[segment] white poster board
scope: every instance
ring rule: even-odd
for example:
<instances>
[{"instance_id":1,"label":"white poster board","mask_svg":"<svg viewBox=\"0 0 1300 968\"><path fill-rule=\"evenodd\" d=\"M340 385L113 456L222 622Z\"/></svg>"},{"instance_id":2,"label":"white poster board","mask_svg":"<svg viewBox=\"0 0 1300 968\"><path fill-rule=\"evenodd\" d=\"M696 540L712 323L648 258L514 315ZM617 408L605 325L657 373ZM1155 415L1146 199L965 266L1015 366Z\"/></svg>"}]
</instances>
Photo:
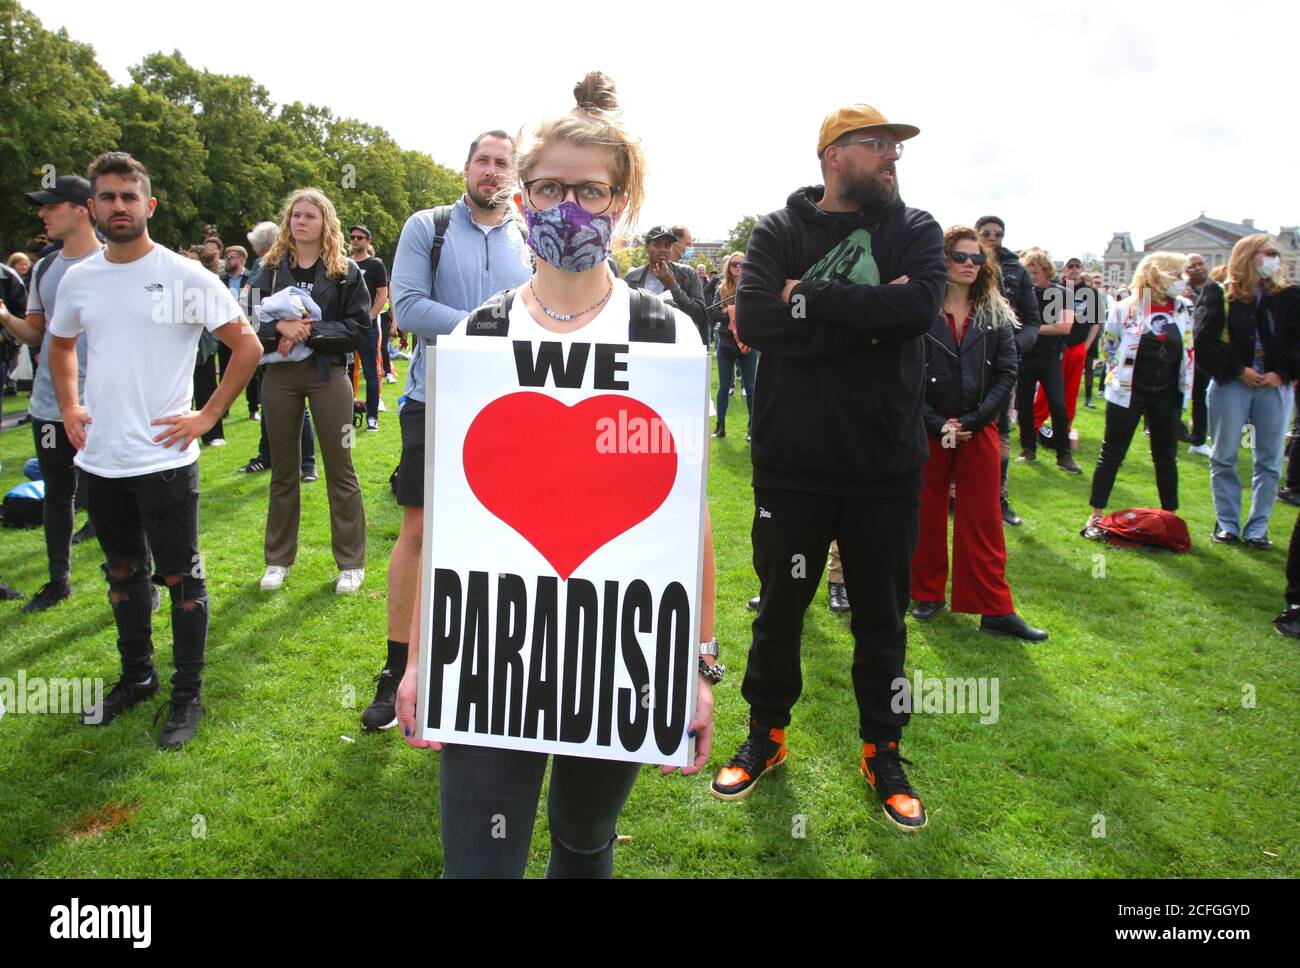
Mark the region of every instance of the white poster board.
<instances>
[{"instance_id":1,"label":"white poster board","mask_svg":"<svg viewBox=\"0 0 1300 968\"><path fill-rule=\"evenodd\" d=\"M429 356L420 679L416 721L421 739L648 763L689 766L695 746L685 733L694 713L698 656L707 444L708 355L699 345L562 343L481 336L442 336Z\"/></svg>"}]
</instances>

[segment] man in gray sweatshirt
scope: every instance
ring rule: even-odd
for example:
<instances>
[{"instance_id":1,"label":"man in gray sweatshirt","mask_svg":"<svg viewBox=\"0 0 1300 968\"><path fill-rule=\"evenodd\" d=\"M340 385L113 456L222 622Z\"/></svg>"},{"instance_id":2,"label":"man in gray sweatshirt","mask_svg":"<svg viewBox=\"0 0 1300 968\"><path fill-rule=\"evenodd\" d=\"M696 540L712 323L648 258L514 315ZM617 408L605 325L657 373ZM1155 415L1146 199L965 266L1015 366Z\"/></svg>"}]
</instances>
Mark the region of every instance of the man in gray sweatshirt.
<instances>
[{"instance_id":1,"label":"man in gray sweatshirt","mask_svg":"<svg viewBox=\"0 0 1300 968\"><path fill-rule=\"evenodd\" d=\"M422 554L425 451L425 346L450 330L494 293L520 285L532 276L531 256L518 223L512 218L507 204L497 204L498 195L511 168L515 144L503 130L483 132L471 145L464 169L466 192L452 207L438 248L438 208L413 213L402 230L391 276L391 303L398 328L414 336L414 350L409 366L405 401L400 411L402 450L397 479L397 500L404 507L400 533L391 556L388 578L387 655L374 700L361 716L364 729L387 729L396 724L395 693L405 671Z\"/></svg>"}]
</instances>

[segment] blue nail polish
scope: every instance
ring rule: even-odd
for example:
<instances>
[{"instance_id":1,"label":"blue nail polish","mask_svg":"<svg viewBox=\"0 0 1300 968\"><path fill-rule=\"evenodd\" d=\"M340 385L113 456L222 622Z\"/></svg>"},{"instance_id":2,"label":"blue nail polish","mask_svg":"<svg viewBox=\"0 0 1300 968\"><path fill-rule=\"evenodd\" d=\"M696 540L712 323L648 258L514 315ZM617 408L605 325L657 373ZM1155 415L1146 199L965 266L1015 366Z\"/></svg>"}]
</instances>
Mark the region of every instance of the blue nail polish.
<instances>
[{"instance_id":1,"label":"blue nail polish","mask_svg":"<svg viewBox=\"0 0 1300 968\"><path fill-rule=\"evenodd\" d=\"M408 727L404 727L404 732L405 736L409 737L411 734L411 729Z\"/></svg>"},{"instance_id":2,"label":"blue nail polish","mask_svg":"<svg viewBox=\"0 0 1300 968\"><path fill-rule=\"evenodd\" d=\"M691 728L688 732L688 737L693 738L696 736L696 730Z\"/></svg>"}]
</instances>

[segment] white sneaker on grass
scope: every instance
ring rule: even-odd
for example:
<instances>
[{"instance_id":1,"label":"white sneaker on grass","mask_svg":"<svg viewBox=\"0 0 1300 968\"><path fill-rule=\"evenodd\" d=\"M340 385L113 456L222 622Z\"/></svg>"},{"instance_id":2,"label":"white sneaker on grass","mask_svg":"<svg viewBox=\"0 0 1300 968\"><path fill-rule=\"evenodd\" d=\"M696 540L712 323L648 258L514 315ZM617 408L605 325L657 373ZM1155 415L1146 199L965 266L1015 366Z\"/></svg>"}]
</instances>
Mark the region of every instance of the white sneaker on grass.
<instances>
[{"instance_id":1,"label":"white sneaker on grass","mask_svg":"<svg viewBox=\"0 0 1300 968\"><path fill-rule=\"evenodd\" d=\"M337 595L352 594L357 592L360 588L365 576L365 569L343 569L337 578L335 590Z\"/></svg>"},{"instance_id":2,"label":"white sneaker on grass","mask_svg":"<svg viewBox=\"0 0 1300 968\"><path fill-rule=\"evenodd\" d=\"M264 591L275 591L281 588L290 571L289 567L283 566L269 565L260 581L260 588Z\"/></svg>"},{"instance_id":3,"label":"white sneaker on grass","mask_svg":"<svg viewBox=\"0 0 1300 968\"><path fill-rule=\"evenodd\" d=\"M389 384L395 384L397 381L396 375L390 372L385 375L385 382Z\"/></svg>"},{"instance_id":4,"label":"white sneaker on grass","mask_svg":"<svg viewBox=\"0 0 1300 968\"><path fill-rule=\"evenodd\" d=\"M208 446L213 447L222 447L226 446L227 441L223 438L216 438L209 443Z\"/></svg>"},{"instance_id":5,"label":"white sneaker on grass","mask_svg":"<svg viewBox=\"0 0 1300 968\"><path fill-rule=\"evenodd\" d=\"M1193 445L1189 446L1189 453L1196 455L1203 456L1209 458L1212 454L1212 449L1206 444L1199 445Z\"/></svg>"},{"instance_id":6,"label":"white sneaker on grass","mask_svg":"<svg viewBox=\"0 0 1300 968\"><path fill-rule=\"evenodd\" d=\"M377 408L378 412L386 412L386 407L384 402L381 398L378 402Z\"/></svg>"}]
</instances>

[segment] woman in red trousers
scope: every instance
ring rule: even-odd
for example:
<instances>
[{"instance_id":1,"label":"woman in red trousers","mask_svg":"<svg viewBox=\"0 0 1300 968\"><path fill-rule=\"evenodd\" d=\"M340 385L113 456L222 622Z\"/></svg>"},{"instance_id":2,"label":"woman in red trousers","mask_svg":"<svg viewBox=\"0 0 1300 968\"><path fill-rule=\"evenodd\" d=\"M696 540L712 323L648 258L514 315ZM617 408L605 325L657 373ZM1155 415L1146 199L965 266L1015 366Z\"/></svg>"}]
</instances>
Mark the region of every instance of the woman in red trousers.
<instances>
[{"instance_id":1,"label":"woman in red trousers","mask_svg":"<svg viewBox=\"0 0 1300 968\"><path fill-rule=\"evenodd\" d=\"M999 496L1000 444L995 417L1016 383L1015 314L1000 293L999 264L982 250L974 228L950 227L943 237L949 277L941 313L926 337L926 397L923 417L929 437L930 456L923 469L919 541L912 563L913 618L925 622L947 607L944 596L948 575L948 517L950 484L955 481L952 569L952 611L981 614L980 630L1035 641L1046 640L1047 632L1030 627L1016 614L1005 575L1006 556Z\"/></svg>"}]
</instances>

